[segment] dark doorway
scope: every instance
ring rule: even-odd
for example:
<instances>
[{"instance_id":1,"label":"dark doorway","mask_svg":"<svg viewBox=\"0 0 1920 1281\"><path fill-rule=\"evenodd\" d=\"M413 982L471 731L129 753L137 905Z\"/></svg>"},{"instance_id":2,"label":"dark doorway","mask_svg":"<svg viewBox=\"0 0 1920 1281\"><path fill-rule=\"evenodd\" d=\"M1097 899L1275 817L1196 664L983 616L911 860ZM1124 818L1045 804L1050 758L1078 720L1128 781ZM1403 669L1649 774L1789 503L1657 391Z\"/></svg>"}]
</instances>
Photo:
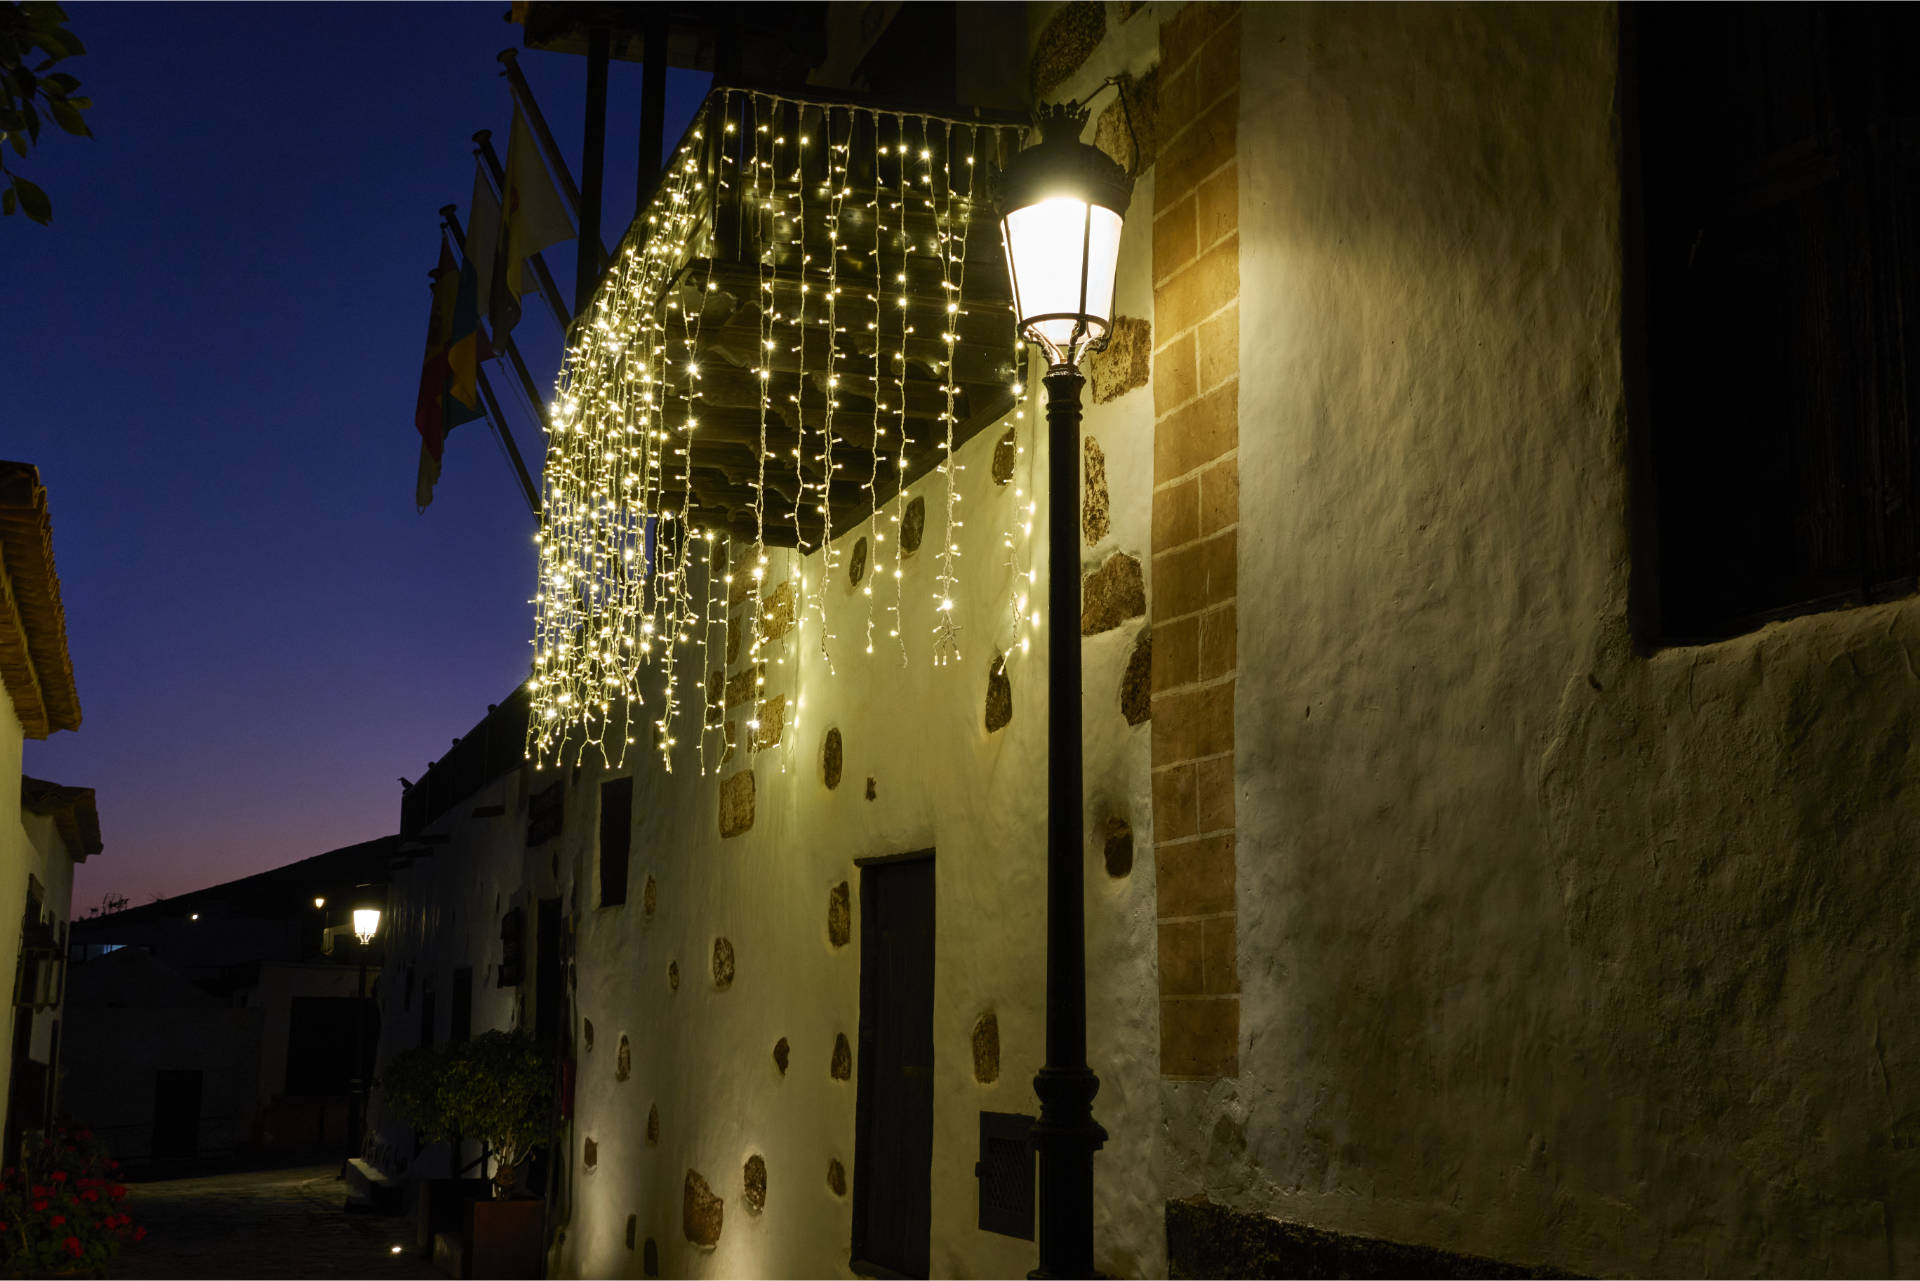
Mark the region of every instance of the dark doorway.
<instances>
[{"instance_id":1,"label":"dark doorway","mask_svg":"<svg viewBox=\"0 0 1920 1281\"><path fill-rule=\"evenodd\" d=\"M189 1159L197 1156L204 1074L199 1069L161 1069L156 1072L152 1134L152 1155L155 1160Z\"/></svg>"},{"instance_id":2,"label":"dark doorway","mask_svg":"<svg viewBox=\"0 0 1920 1281\"><path fill-rule=\"evenodd\" d=\"M929 1272L933 1106L934 883L932 851L863 865L861 876L861 982L852 1254L857 1265L898 1275L924 1277Z\"/></svg>"}]
</instances>

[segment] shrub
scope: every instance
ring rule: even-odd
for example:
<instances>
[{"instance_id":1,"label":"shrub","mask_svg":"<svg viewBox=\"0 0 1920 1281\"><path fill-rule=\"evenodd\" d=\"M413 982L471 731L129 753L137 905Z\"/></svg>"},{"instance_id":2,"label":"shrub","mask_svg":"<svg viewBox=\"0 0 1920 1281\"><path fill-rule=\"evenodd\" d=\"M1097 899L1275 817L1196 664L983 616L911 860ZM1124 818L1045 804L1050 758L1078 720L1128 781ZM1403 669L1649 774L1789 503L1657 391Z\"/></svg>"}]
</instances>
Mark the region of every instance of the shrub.
<instances>
[{"instance_id":1,"label":"shrub","mask_svg":"<svg viewBox=\"0 0 1920 1281\"><path fill-rule=\"evenodd\" d=\"M127 1244L144 1238L146 1229L135 1226L125 1204L126 1188L118 1181L119 1162L110 1160L89 1129L60 1127L49 1136L32 1135L23 1143L22 1164L0 1169L0 1254L10 1275L44 1275L67 1272L104 1277L108 1264Z\"/></svg>"},{"instance_id":2,"label":"shrub","mask_svg":"<svg viewBox=\"0 0 1920 1281\"><path fill-rule=\"evenodd\" d=\"M507 1032L495 1030L465 1042L438 1048L417 1048L396 1056L380 1079L388 1107L430 1141L465 1138L482 1140L498 1162L494 1179L497 1195L505 1196L515 1183L519 1167L530 1157L534 1148L557 1132L555 1066L526 1030Z\"/></svg>"}]
</instances>

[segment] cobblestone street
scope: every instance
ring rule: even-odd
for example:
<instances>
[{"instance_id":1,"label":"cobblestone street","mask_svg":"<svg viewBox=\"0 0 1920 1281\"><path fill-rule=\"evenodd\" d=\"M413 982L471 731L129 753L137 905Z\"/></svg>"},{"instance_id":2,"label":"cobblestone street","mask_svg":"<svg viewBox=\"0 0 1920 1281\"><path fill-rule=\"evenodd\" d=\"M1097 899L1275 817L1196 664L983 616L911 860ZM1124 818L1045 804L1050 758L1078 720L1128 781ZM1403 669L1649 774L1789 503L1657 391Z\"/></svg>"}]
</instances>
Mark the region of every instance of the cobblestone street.
<instances>
[{"instance_id":1,"label":"cobblestone street","mask_svg":"<svg viewBox=\"0 0 1920 1281\"><path fill-rule=\"evenodd\" d=\"M130 1184L129 1208L148 1236L117 1259L111 1275L122 1278L422 1278L436 1276L425 1259L411 1252L411 1219L346 1212L345 1189L334 1164ZM409 1247L395 1256L393 1245Z\"/></svg>"}]
</instances>

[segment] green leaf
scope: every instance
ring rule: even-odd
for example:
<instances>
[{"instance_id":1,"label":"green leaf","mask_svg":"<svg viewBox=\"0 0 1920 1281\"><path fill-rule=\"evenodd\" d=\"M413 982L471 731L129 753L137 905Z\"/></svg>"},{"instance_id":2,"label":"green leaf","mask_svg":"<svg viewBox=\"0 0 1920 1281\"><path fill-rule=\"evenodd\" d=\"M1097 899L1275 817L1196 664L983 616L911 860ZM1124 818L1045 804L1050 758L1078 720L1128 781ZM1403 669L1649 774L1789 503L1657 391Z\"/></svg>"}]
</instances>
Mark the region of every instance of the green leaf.
<instances>
[{"instance_id":1,"label":"green leaf","mask_svg":"<svg viewBox=\"0 0 1920 1281\"><path fill-rule=\"evenodd\" d=\"M77 136L91 136L91 132L79 113L64 99L54 99L49 101L48 106L57 124L67 133Z\"/></svg>"},{"instance_id":2,"label":"green leaf","mask_svg":"<svg viewBox=\"0 0 1920 1281\"><path fill-rule=\"evenodd\" d=\"M17 131L6 134L6 141L11 144L16 153L23 157L27 155L28 147L26 136Z\"/></svg>"},{"instance_id":3,"label":"green leaf","mask_svg":"<svg viewBox=\"0 0 1920 1281\"><path fill-rule=\"evenodd\" d=\"M67 96L75 92L79 87L80 83L77 77L66 73L54 73L42 77L41 84L43 91L49 96Z\"/></svg>"},{"instance_id":4,"label":"green leaf","mask_svg":"<svg viewBox=\"0 0 1920 1281\"><path fill-rule=\"evenodd\" d=\"M17 212L17 197L14 189L10 186L0 191L0 213L10 217Z\"/></svg>"},{"instance_id":5,"label":"green leaf","mask_svg":"<svg viewBox=\"0 0 1920 1281\"><path fill-rule=\"evenodd\" d=\"M48 225L51 217L51 203L43 190L23 177L15 176L12 189L17 192L21 210L32 220L42 225Z\"/></svg>"}]
</instances>

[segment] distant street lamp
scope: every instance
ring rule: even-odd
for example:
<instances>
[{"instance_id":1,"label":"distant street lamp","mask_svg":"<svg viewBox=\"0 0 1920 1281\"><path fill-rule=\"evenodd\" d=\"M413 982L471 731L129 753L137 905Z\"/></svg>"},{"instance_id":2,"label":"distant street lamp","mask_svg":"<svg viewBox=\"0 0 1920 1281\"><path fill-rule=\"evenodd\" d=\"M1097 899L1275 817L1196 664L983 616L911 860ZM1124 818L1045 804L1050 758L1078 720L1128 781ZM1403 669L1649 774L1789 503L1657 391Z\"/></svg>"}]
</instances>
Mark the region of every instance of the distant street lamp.
<instances>
[{"instance_id":1,"label":"distant street lamp","mask_svg":"<svg viewBox=\"0 0 1920 1281\"><path fill-rule=\"evenodd\" d=\"M1049 648L1046 1058L1034 1084L1041 1106L1032 1134L1039 1161L1038 1277L1093 1276L1093 1155L1108 1137L1091 1112L1100 1081L1086 1062L1081 642L1078 529L1082 354L1104 347L1110 333L1120 234L1133 183L1125 171L1102 151L1078 141L1088 119L1085 107L1071 103L1041 111L1042 141L1014 156L1001 175L1002 226L1018 326L1048 353L1050 366L1044 378L1049 438Z\"/></svg>"},{"instance_id":2,"label":"distant street lamp","mask_svg":"<svg viewBox=\"0 0 1920 1281\"><path fill-rule=\"evenodd\" d=\"M367 951L377 935L381 921L381 909L367 897L367 887L361 887L359 902L351 912L353 930L358 943L358 993L354 1014L352 1076L349 1082L346 1147L342 1170L357 1154L359 1134L364 1121L367 1097L367 1068L364 1038L367 1008Z\"/></svg>"}]
</instances>

